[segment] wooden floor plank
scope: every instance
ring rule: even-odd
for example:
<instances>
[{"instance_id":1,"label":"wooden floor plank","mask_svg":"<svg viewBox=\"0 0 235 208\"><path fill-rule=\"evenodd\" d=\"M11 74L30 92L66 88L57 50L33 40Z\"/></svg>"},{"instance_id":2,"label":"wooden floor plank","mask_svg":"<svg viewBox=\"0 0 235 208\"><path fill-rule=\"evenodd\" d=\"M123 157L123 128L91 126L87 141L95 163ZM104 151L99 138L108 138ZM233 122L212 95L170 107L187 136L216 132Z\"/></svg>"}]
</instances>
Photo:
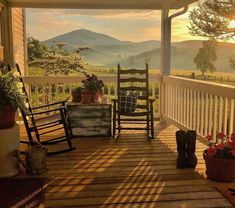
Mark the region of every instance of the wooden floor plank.
<instances>
[{"instance_id":1,"label":"wooden floor plank","mask_svg":"<svg viewBox=\"0 0 235 208\"><path fill-rule=\"evenodd\" d=\"M156 140L151 140L147 139L146 135L138 131L126 131L116 140L108 138L77 138L72 141L77 150L59 155L51 156L47 158L47 173L43 176L47 176L49 180L45 195L46 198L45 207L52 208L71 207L75 208L83 207L87 208L98 207L123 207L131 208L135 207L180 208L203 207L232 207L230 203L220 194L216 191L213 183L205 179L205 166L202 153L206 146L198 141L196 151L198 159L198 164L195 170L191 169L176 169L177 150L175 138L176 127L172 125L163 125L157 124L156 129ZM62 149L66 147L66 143L50 146L50 150ZM21 136L26 138L26 133L21 126Z\"/></svg>"}]
</instances>

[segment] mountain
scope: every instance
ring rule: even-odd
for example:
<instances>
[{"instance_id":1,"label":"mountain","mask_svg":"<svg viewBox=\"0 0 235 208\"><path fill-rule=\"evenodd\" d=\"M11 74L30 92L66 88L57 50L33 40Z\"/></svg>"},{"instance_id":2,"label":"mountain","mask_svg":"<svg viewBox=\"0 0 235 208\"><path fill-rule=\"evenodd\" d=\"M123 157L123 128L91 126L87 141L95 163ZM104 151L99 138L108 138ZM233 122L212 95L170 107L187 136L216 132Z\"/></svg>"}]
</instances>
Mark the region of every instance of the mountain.
<instances>
[{"instance_id":1,"label":"mountain","mask_svg":"<svg viewBox=\"0 0 235 208\"><path fill-rule=\"evenodd\" d=\"M119 45L123 42L125 43L125 41L121 41L118 40L112 37L107 35L94 32L84 29L81 29L66 33L47 40L42 43L46 43L44 44L49 45L54 44L54 42L58 42L65 43L68 47L75 48L78 46L89 46L106 45Z\"/></svg>"},{"instance_id":2,"label":"mountain","mask_svg":"<svg viewBox=\"0 0 235 208\"><path fill-rule=\"evenodd\" d=\"M66 44L66 49L70 51L74 50L78 46L88 46L91 48L86 51L82 51L81 54L90 65L108 67L115 67L119 63L126 67L142 67L146 61L146 59L149 60L151 68L160 68L160 59L161 53L160 46L161 42L157 40L150 40L141 42L123 41L119 40L108 35L95 32L83 29L79 29L44 41L42 42L47 45L51 45L58 41ZM171 67L175 69L188 69L190 70L195 69L195 64L193 63L193 59L196 55L200 47L202 47L202 41L196 40L188 40L190 41L173 42L171 45ZM217 69L221 71L230 71L229 58L231 56L235 58L235 44L220 42L217 48L217 55L218 59L216 63Z\"/></svg>"},{"instance_id":3,"label":"mountain","mask_svg":"<svg viewBox=\"0 0 235 208\"><path fill-rule=\"evenodd\" d=\"M197 68L193 62L194 58L198 52L198 49L202 46L202 42L197 40L187 41L172 43L171 50L171 69L176 69L193 70ZM130 66L135 67L140 67L144 65L146 58L149 60L149 64L150 68L160 68L160 63L161 51L159 47L158 49L150 50L127 58L110 64L113 67L119 63L123 66L126 67ZM231 43L227 43L219 42L217 48L217 60L215 63L216 68L220 71L232 71L229 61L230 57L235 58L235 44Z\"/></svg>"}]
</instances>

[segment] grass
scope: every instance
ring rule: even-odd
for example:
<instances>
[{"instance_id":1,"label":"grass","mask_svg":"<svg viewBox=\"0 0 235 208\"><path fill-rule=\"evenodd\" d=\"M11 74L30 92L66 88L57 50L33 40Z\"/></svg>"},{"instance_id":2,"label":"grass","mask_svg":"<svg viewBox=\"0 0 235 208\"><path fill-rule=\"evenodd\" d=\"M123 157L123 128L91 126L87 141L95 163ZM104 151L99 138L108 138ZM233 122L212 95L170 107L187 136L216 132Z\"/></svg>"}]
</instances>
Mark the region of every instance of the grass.
<instances>
[{"instance_id":1,"label":"grass","mask_svg":"<svg viewBox=\"0 0 235 208\"><path fill-rule=\"evenodd\" d=\"M205 73L204 77L202 76L200 71L193 70L186 70L172 69L171 74L172 75L190 78L192 77L192 73L195 73L195 78L201 80L205 80L219 83L226 84L235 85L235 71L233 72L222 72L218 71L213 73ZM105 75L106 76L116 76L116 68L108 68L94 67L88 70L90 74L95 74L101 76ZM33 67L29 67L29 75L34 76L45 76L45 75L44 71L40 68ZM160 74L160 70L158 69L150 69L150 74ZM83 76L82 73L78 72L74 72L69 75L71 76Z\"/></svg>"}]
</instances>

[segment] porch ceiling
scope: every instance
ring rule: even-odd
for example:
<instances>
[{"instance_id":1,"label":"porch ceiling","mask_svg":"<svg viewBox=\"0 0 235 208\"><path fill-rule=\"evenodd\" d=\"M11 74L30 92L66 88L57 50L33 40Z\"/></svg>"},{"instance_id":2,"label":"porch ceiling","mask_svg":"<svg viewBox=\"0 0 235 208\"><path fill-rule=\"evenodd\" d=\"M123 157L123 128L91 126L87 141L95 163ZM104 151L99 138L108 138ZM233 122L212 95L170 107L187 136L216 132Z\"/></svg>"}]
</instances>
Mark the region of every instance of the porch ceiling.
<instances>
[{"instance_id":1,"label":"porch ceiling","mask_svg":"<svg viewBox=\"0 0 235 208\"><path fill-rule=\"evenodd\" d=\"M39 8L69 8L92 9L152 9L156 10L165 9L178 9L185 6L189 4L198 1L196 0L143 0L108 0L5 0L11 8L12 7L16 7Z\"/></svg>"}]
</instances>

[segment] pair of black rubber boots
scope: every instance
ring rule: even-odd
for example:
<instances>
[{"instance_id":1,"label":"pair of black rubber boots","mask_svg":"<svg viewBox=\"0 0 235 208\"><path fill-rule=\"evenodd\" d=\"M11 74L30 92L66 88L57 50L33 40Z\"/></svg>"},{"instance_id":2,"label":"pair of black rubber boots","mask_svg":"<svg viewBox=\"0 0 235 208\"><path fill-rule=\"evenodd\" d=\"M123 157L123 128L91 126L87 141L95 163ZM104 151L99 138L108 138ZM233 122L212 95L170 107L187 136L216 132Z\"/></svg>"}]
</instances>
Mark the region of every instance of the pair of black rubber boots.
<instances>
[{"instance_id":1,"label":"pair of black rubber boots","mask_svg":"<svg viewBox=\"0 0 235 208\"><path fill-rule=\"evenodd\" d=\"M177 168L195 168L197 164L197 158L195 154L196 146L196 131L192 130L187 131L187 132L180 130L176 132L176 138L178 155L177 162Z\"/></svg>"}]
</instances>

